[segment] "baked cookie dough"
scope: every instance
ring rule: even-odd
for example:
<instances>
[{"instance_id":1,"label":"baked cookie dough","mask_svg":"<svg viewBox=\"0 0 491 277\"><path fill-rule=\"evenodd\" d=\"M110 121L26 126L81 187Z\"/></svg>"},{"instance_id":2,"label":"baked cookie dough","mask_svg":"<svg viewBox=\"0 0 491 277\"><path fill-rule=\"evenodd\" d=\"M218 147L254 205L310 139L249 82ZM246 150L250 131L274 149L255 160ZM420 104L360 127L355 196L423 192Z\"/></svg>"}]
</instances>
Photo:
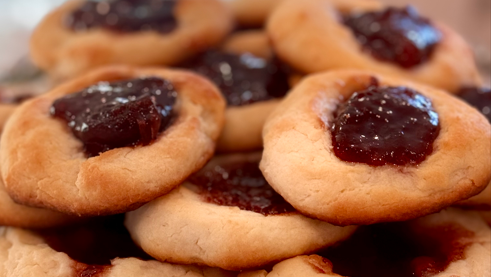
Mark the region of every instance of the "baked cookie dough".
<instances>
[{"instance_id":1,"label":"baked cookie dough","mask_svg":"<svg viewBox=\"0 0 491 277\"><path fill-rule=\"evenodd\" d=\"M64 277L68 276L99 277L122 277L132 276L155 277L169 276L182 277L226 277L228 273L222 270L192 266L184 266L158 262L147 257L139 257L141 250L134 246L122 224L113 219L105 221L98 218L97 223L87 226L78 226L38 233L11 227L0 227L0 273L2 277ZM94 264L88 264L76 258L94 260Z\"/></svg>"},{"instance_id":2,"label":"baked cookie dough","mask_svg":"<svg viewBox=\"0 0 491 277\"><path fill-rule=\"evenodd\" d=\"M491 149L491 129L485 117L472 107L440 90L394 78L390 78L363 71L334 71L334 72L311 75L294 88L268 119L263 130L264 150L260 167L270 185L294 207L302 213L337 225L368 224L379 222L408 220L438 211L460 200L466 199L484 190L490 180L491 166L489 156ZM390 106L401 99L400 108ZM378 96L378 100L368 100Z\"/></svg>"},{"instance_id":3,"label":"baked cookie dough","mask_svg":"<svg viewBox=\"0 0 491 277\"><path fill-rule=\"evenodd\" d=\"M7 193L0 178L0 226L12 226L26 228L44 228L68 224L80 220L79 218L54 211L46 209L30 207L18 204L13 201Z\"/></svg>"},{"instance_id":4,"label":"baked cookie dough","mask_svg":"<svg viewBox=\"0 0 491 277\"><path fill-rule=\"evenodd\" d=\"M355 226L339 227L303 216L296 211L267 184L258 168L260 153L218 156L211 160L203 169L191 177L184 184L167 195L149 203L137 210L127 214L126 225L137 245L141 246L144 251L158 260L186 264L198 264L234 270L263 266L272 262L295 256L301 253L309 253L334 244L347 238L356 230Z\"/></svg>"},{"instance_id":5,"label":"baked cookie dough","mask_svg":"<svg viewBox=\"0 0 491 277\"><path fill-rule=\"evenodd\" d=\"M301 256L278 263L271 271L262 270L239 274L239 277L274 277L301 276L305 277L342 276L348 277L353 276L361 277L376 276L414 276L418 277L427 276L437 277L456 276L490 276L491 268L489 258L491 254L491 230L476 212L467 212L454 209L450 209L409 222L385 224L377 226L363 226L347 241L318 255Z\"/></svg>"},{"instance_id":6,"label":"baked cookie dough","mask_svg":"<svg viewBox=\"0 0 491 277\"><path fill-rule=\"evenodd\" d=\"M273 11L284 2L287 2L284 0L229 0L228 2L232 10L239 27L251 28L263 26ZM368 0L330 0L330 2L342 11L356 9L364 9L381 7L381 5L378 1Z\"/></svg>"},{"instance_id":7,"label":"baked cookie dough","mask_svg":"<svg viewBox=\"0 0 491 277\"><path fill-rule=\"evenodd\" d=\"M457 204L456 205L464 208L482 210L491 210L491 182L482 192L468 199L457 202Z\"/></svg>"},{"instance_id":8,"label":"baked cookie dough","mask_svg":"<svg viewBox=\"0 0 491 277\"><path fill-rule=\"evenodd\" d=\"M166 193L178 185L193 172L201 168L213 154L216 140L223 126L225 103L215 86L203 78L188 72L156 68L136 68L128 66L114 66L100 69L59 86L46 94L33 99L20 106L12 116L4 131L0 146L1 166L6 189L16 202L33 206L50 208L67 213L79 215L94 215L113 214L134 209ZM87 106L78 112L63 109L91 103L88 99L95 99L95 106ZM162 97L167 101L176 101L171 104L153 103ZM69 122L51 115L69 116ZM72 120L73 115L83 116ZM122 96L122 92L134 94ZM128 138L137 140L127 142Z\"/></svg>"},{"instance_id":9,"label":"baked cookie dough","mask_svg":"<svg viewBox=\"0 0 491 277\"><path fill-rule=\"evenodd\" d=\"M47 71L56 78L62 78L73 77L96 67L111 64L127 64L143 66L154 65L174 65L199 52L219 44L224 37L230 32L233 26L232 16L227 6L219 0L175 0L139 1L132 4L138 6L125 7L129 3L118 0L111 2L106 1L96 2L92 1L74 0L64 4L45 17L35 30L31 39L31 56L36 65ZM138 13L142 11L147 13L147 17L141 18Z\"/></svg>"},{"instance_id":10,"label":"baked cookie dough","mask_svg":"<svg viewBox=\"0 0 491 277\"><path fill-rule=\"evenodd\" d=\"M205 76L214 82L220 89L228 104L225 115L226 119L224 127L217 144L217 150L221 152L248 151L262 149L262 128L267 117L277 105L280 100L290 89L289 70L278 59L274 58L265 33L254 31L245 31L232 35L224 44L220 50L210 50L180 66Z\"/></svg>"},{"instance_id":11,"label":"baked cookie dough","mask_svg":"<svg viewBox=\"0 0 491 277\"><path fill-rule=\"evenodd\" d=\"M368 50L360 44L352 29L342 22L351 15L357 15L363 12L379 12L385 14L385 19L390 18L387 13L398 13L395 8L383 11L384 7L363 7L353 2L345 3L342 8L336 8L336 4L328 0L314 0L296 1L286 1L275 10L268 20L267 29L275 50L279 57L296 69L308 73L337 69L362 69L412 80L428 84L452 92L456 91L463 86L472 86L481 84L481 82L471 49L461 37L443 24L436 22L432 22L420 17L410 8L398 12L413 18L417 17L415 23L407 24L391 25L381 22L364 19L355 25L368 30L374 37L372 50ZM409 63L410 57L417 56L416 52L423 48L419 46L412 48L406 44L402 45L405 41L397 36L386 40L402 44L383 48L384 35L392 34L392 28L402 28L404 34L411 34L405 39L415 44L426 43L426 39L430 40L428 51L419 63ZM381 55L387 55L406 64L403 66L397 63L380 59ZM369 38L360 35L360 39L371 45ZM376 58L370 53L382 53ZM437 40L434 44L432 40L433 33ZM386 25L391 26L388 30L384 29ZM395 53L387 54L388 49ZM425 35L418 35L418 31ZM413 31L410 26L415 26ZM354 16L350 18L362 18ZM396 14L394 18L400 16Z\"/></svg>"}]
</instances>

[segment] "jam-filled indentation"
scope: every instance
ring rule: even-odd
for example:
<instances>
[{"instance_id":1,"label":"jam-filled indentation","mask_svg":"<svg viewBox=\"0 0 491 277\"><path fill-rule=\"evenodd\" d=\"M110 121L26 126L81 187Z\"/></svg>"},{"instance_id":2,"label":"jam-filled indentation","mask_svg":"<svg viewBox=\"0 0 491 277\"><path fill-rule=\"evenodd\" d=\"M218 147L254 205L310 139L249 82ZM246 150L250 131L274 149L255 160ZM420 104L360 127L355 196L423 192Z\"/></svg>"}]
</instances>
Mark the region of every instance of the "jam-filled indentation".
<instances>
[{"instance_id":1,"label":"jam-filled indentation","mask_svg":"<svg viewBox=\"0 0 491 277\"><path fill-rule=\"evenodd\" d=\"M484 115L485 115L489 122L491 122L491 88L487 88L481 87L483 88L473 87L465 87L461 88L457 94L458 96L472 106L476 108Z\"/></svg>"},{"instance_id":2,"label":"jam-filled indentation","mask_svg":"<svg viewBox=\"0 0 491 277\"><path fill-rule=\"evenodd\" d=\"M110 265L111 260L117 258L124 258L135 257L144 260L149 260L153 259L137 246L134 243L129 233L124 225L124 214L93 219L89 223L43 230L39 230L38 232L49 246L56 251L66 253L69 257L78 262L85 265L78 268L81 273L85 271L87 274L91 272L99 272L105 268L100 266Z\"/></svg>"},{"instance_id":3,"label":"jam-filled indentation","mask_svg":"<svg viewBox=\"0 0 491 277\"><path fill-rule=\"evenodd\" d=\"M65 22L67 27L76 31L82 31L94 28L102 28L118 32L134 32L151 30L166 34L172 32L177 27L178 23L174 15L174 9L178 0L106 0L100 1L88 0L68 15Z\"/></svg>"},{"instance_id":4,"label":"jam-filled indentation","mask_svg":"<svg viewBox=\"0 0 491 277\"><path fill-rule=\"evenodd\" d=\"M429 60L437 45L440 41L442 36L438 29L433 26L429 20L419 15L414 8L410 7L400 8L395 8L391 7L381 11L369 12L360 14L354 13L344 17L344 24L348 26L364 49L377 59L395 63L404 68L411 68L421 64Z\"/></svg>"},{"instance_id":5,"label":"jam-filled indentation","mask_svg":"<svg viewBox=\"0 0 491 277\"><path fill-rule=\"evenodd\" d=\"M287 213L295 211L293 207L288 203L268 184L259 168L259 163L250 161L235 161L231 162L224 162L209 168L204 169L190 177L189 181L193 184L198 187L199 193L206 202L224 206L236 206L243 210L251 211L265 215L275 215Z\"/></svg>"},{"instance_id":6,"label":"jam-filled indentation","mask_svg":"<svg viewBox=\"0 0 491 277\"><path fill-rule=\"evenodd\" d=\"M270 61L253 55L249 53L239 54L235 54L212 50L204 53L182 65L182 67L196 72L212 80L220 89L228 104L232 106L240 106L262 101L283 97L289 90L288 77L286 71L277 60Z\"/></svg>"},{"instance_id":7,"label":"jam-filled indentation","mask_svg":"<svg viewBox=\"0 0 491 277\"><path fill-rule=\"evenodd\" d=\"M424 227L419 231L413 226L409 226L405 223L386 223L360 227L352 237L338 245L322 251L319 255L330 260L333 265L333 272L343 276L358 277L429 277L444 271L450 263L466 258L464 253L474 233L459 225L449 223L445 225L434 227Z\"/></svg>"},{"instance_id":8,"label":"jam-filled indentation","mask_svg":"<svg viewBox=\"0 0 491 277\"><path fill-rule=\"evenodd\" d=\"M375 166L379 166L388 164L395 165L416 165L424 161L433 151L433 144L440 131L439 117L433 108L432 103L427 97L412 89L405 87L389 87L373 85L365 90L356 92L345 102L340 105L335 113L331 128L333 150L336 156L344 161L351 162L364 163Z\"/></svg>"},{"instance_id":9,"label":"jam-filled indentation","mask_svg":"<svg viewBox=\"0 0 491 277\"><path fill-rule=\"evenodd\" d=\"M84 143L85 151L89 157L95 156L103 152L120 147L142 145L148 145L157 138L159 134L170 126L175 115L174 108L177 96L176 90L169 81L155 77L148 77L114 82L100 82L79 92L57 99L53 104L50 111L52 116L65 120L75 136Z\"/></svg>"}]
</instances>

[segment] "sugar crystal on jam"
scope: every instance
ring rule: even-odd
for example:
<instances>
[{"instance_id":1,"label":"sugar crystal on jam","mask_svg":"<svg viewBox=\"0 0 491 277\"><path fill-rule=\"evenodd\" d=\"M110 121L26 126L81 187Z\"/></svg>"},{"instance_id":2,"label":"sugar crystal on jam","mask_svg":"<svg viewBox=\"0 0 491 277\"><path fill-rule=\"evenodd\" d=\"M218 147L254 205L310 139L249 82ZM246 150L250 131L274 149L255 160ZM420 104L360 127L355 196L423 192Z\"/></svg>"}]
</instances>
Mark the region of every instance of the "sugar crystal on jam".
<instances>
[{"instance_id":1,"label":"sugar crystal on jam","mask_svg":"<svg viewBox=\"0 0 491 277\"><path fill-rule=\"evenodd\" d=\"M239 106L272 99L282 97L289 91L288 77L284 69L277 60L269 61L265 59L246 53L240 55L211 50L182 65L182 67L192 70L212 80L220 89L228 104L232 106Z\"/></svg>"},{"instance_id":2,"label":"sugar crystal on jam","mask_svg":"<svg viewBox=\"0 0 491 277\"><path fill-rule=\"evenodd\" d=\"M67 122L68 126L76 137L84 143L86 153L91 157L114 148L139 145L147 145L156 139L171 123L174 116L174 105L176 101L177 94L173 86L169 81L155 77L142 78L112 82L100 82L79 92L71 94L56 100L51 107L51 115Z\"/></svg>"},{"instance_id":3,"label":"sugar crystal on jam","mask_svg":"<svg viewBox=\"0 0 491 277\"><path fill-rule=\"evenodd\" d=\"M66 19L66 26L76 31L82 31L94 28L101 28L119 32L133 32L151 30L163 33L170 33L176 28L178 23L174 15L174 9L178 0L106 0L100 1L90 0L85 2L80 6L69 14Z\"/></svg>"},{"instance_id":4,"label":"sugar crystal on jam","mask_svg":"<svg viewBox=\"0 0 491 277\"><path fill-rule=\"evenodd\" d=\"M190 182L197 186L201 195L205 201L219 205L226 206L236 206L243 210L251 211L265 215L276 215L295 211L293 207L288 203L268 184L259 168L259 162L243 161L236 161L219 164L212 168L206 168L195 174L190 178Z\"/></svg>"},{"instance_id":5,"label":"sugar crystal on jam","mask_svg":"<svg viewBox=\"0 0 491 277\"><path fill-rule=\"evenodd\" d=\"M376 58L380 60L396 63L404 68L411 68L423 63L431 58L432 53L439 42L442 36L438 29L435 28L428 19L421 17L412 7L400 8L391 8L380 11L370 12L359 14L356 13L348 15L344 18L344 22L352 31L363 48Z\"/></svg>"},{"instance_id":6,"label":"sugar crystal on jam","mask_svg":"<svg viewBox=\"0 0 491 277\"><path fill-rule=\"evenodd\" d=\"M364 163L375 166L379 166L388 164L395 165L417 165L426 159L433 151L433 143L440 132L439 117L428 98L414 90L406 87L387 87L371 86L365 90L356 92L345 102L340 105L335 113L331 128L333 149L336 156L344 161L351 162Z\"/></svg>"}]
</instances>

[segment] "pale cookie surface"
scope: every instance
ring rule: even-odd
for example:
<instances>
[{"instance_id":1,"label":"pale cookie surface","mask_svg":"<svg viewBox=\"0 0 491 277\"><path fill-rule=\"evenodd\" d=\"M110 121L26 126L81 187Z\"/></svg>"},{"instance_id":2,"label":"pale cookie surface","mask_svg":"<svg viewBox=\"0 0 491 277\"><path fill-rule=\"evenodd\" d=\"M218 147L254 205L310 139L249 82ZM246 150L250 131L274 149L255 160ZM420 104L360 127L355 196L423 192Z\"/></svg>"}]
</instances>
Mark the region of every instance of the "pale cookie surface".
<instances>
[{"instance_id":1,"label":"pale cookie surface","mask_svg":"<svg viewBox=\"0 0 491 277\"><path fill-rule=\"evenodd\" d=\"M43 228L50 227L72 223L75 221L80 220L78 217L68 215L51 210L31 207L26 206L15 203L6 192L2 180L0 180L0 226L12 226L26 228Z\"/></svg>"},{"instance_id":2,"label":"pale cookie surface","mask_svg":"<svg viewBox=\"0 0 491 277\"><path fill-rule=\"evenodd\" d=\"M276 214L268 214L268 208L281 210L286 205L291 208L283 199L270 198L262 200L257 200L262 195L257 192L260 188L262 176L248 175L247 170L251 170L250 166L256 166L261 153L255 154L240 154L216 157L198 173L202 176L212 176L209 185L227 193L223 197L215 191L211 196L205 196L198 185L194 184L203 177L191 177L186 183L167 195L149 203L137 210L127 214L126 225L136 243L142 247L147 253L159 260L187 264L194 263L234 270L256 267L304 253L308 253L334 244L347 238L355 231L356 227L337 227L324 222L307 218L293 210ZM249 185L255 187L255 191L234 191L235 186L226 191L222 186L227 180L239 187ZM253 193L258 204L245 201L240 197L248 193ZM234 171L227 171L227 166L241 165L244 161L249 164ZM215 204L230 200L231 197L233 203L226 206ZM235 174L244 174L240 181ZM225 180L219 181L223 174L227 175ZM276 203L272 207L265 203ZM272 192L265 190L267 195ZM213 174L222 174L214 177Z\"/></svg>"},{"instance_id":3,"label":"pale cookie surface","mask_svg":"<svg viewBox=\"0 0 491 277\"><path fill-rule=\"evenodd\" d=\"M74 0L64 4L45 17L35 30L31 39L31 57L38 66L48 71L57 78L64 78L73 77L95 67L110 64L154 65L174 65L194 54L219 44L232 28L232 16L225 4L218 0L178 0L174 12L177 22L177 29L165 35L154 31L141 31L121 34L100 28L93 28L83 31L74 31L63 25L68 14L82 5L86 1Z\"/></svg>"},{"instance_id":4,"label":"pale cookie surface","mask_svg":"<svg viewBox=\"0 0 491 277\"><path fill-rule=\"evenodd\" d=\"M453 93L457 91L463 86L481 85L481 82L471 49L459 35L442 24L435 22L433 23L442 34L442 38L434 50L430 59L414 68L406 69L396 64L379 61L364 51L350 29L341 22L341 14L348 14L352 12L371 11L382 9L382 7L360 5L354 1L348 2L341 5L336 3L343 1L315 0L300 1L290 0L281 5L276 9L268 20L267 29L276 52L281 58L298 70L310 73L336 69L362 69L412 80L432 85L446 90Z\"/></svg>"},{"instance_id":5,"label":"pale cookie surface","mask_svg":"<svg viewBox=\"0 0 491 277\"><path fill-rule=\"evenodd\" d=\"M485 190L484 190L480 193L470 198L465 200L459 201L456 205L461 207L470 209L487 210L491 210L491 184L488 184L488 185Z\"/></svg>"},{"instance_id":6,"label":"pale cookie surface","mask_svg":"<svg viewBox=\"0 0 491 277\"><path fill-rule=\"evenodd\" d=\"M271 186L300 212L338 225L363 224L372 224L378 222L407 220L437 211L460 200L468 198L484 190L490 179L491 160L488 154L491 149L491 129L488 122L479 112L443 91L397 79L388 78L361 71L334 71L336 72L316 74L306 78L295 88L269 117L263 130L264 150L260 167ZM433 144L433 152L422 162L416 166L397 166L393 165L373 166L363 163L344 162L334 154L330 128L334 118L334 112L343 99L348 99L354 92L363 90L370 86L373 77L379 81L381 86L400 86L412 88L431 101L439 119L441 129Z\"/></svg>"},{"instance_id":7,"label":"pale cookie surface","mask_svg":"<svg viewBox=\"0 0 491 277\"><path fill-rule=\"evenodd\" d=\"M145 203L166 193L175 187L192 173L202 167L213 154L215 143L223 125L225 103L217 89L209 82L203 78L190 73L157 68L144 69L122 66L116 66L100 69L62 85L44 95L26 102L14 113L4 131L0 150L2 171L7 191L18 202L40 207L46 207L69 213L80 215L97 215L118 213L137 208ZM170 127L158 135L156 140L145 146L125 147L116 148L89 158L84 154L82 142L75 137L64 121L50 116L50 107L56 99L81 90L103 81L125 80L146 76L153 76L169 80L176 90L175 118Z\"/></svg>"},{"instance_id":8,"label":"pale cookie surface","mask_svg":"<svg viewBox=\"0 0 491 277\"><path fill-rule=\"evenodd\" d=\"M329 260L330 256L313 255L296 257L276 264L271 271L261 270L241 273L238 277L292 277L296 276L309 277L335 276L380 277L390 276L463 277L470 276L487 277L491 276L491 266L489 259L491 252L491 230L476 212L468 212L455 209L451 209L408 222L397 223L399 232L396 236L428 236L429 240L422 240L421 242L436 245L444 254L457 255L454 257L440 256L436 258L439 262L426 264L431 256L412 256L398 252L389 253L383 251L392 251L391 247L396 247L396 242L385 236L377 238L376 233L370 238L380 241L387 240L387 245L379 248L374 248L363 256L364 260L360 260L356 252L365 250L364 246L374 247L374 241L360 242L351 245L342 256L345 260L340 261L334 260ZM435 248L428 250L427 246L408 241L409 244L401 243L413 249L398 249L403 252L413 251L415 246L430 252ZM446 258L450 259L445 264L444 268L440 268L437 264ZM338 245L341 249L344 243L350 243L346 241ZM368 225L362 228L373 228ZM387 227L395 224L388 224ZM336 254L336 249L332 252Z\"/></svg>"},{"instance_id":9,"label":"pale cookie surface","mask_svg":"<svg viewBox=\"0 0 491 277\"><path fill-rule=\"evenodd\" d=\"M24 230L11 227L0 227L0 276L5 277L65 277L69 276L86 277L123 277L132 276L155 277L169 276L176 277L222 277L229 276L226 272L216 269L177 265L163 263L153 260L143 260L131 257L127 258L117 258L113 259L106 265L90 265L73 259L66 254L62 252L57 251L49 246L42 237L35 233ZM87 237L74 237L79 240L87 241ZM80 235L84 234L89 236L91 235L81 231ZM92 246L83 245L87 248ZM93 254L97 255L95 251Z\"/></svg>"}]
</instances>

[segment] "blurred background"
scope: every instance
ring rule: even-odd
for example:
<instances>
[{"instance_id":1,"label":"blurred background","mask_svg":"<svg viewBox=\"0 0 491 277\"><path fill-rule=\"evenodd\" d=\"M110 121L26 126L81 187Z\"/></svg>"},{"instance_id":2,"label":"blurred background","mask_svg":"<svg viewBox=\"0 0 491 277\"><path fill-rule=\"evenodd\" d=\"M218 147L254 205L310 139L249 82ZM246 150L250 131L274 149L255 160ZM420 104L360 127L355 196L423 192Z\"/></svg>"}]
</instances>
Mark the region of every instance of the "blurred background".
<instances>
[{"instance_id":1,"label":"blurred background","mask_svg":"<svg viewBox=\"0 0 491 277\"><path fill-rule=\"evenodd\" d=\"M468 42L472 45L476 54L476 59L488 84L491 76L491 0L380 0L383 2L394 5L405 5L410 4L414 6L423 14L435 20L444 22L452 27L465 37ZM2 51L0 51L0 76L7 72L12 66L28 54L28 44L30 33L43 16L55 7L66 0L0 0L0 38Z\"/></svg>"}]
</instances>

